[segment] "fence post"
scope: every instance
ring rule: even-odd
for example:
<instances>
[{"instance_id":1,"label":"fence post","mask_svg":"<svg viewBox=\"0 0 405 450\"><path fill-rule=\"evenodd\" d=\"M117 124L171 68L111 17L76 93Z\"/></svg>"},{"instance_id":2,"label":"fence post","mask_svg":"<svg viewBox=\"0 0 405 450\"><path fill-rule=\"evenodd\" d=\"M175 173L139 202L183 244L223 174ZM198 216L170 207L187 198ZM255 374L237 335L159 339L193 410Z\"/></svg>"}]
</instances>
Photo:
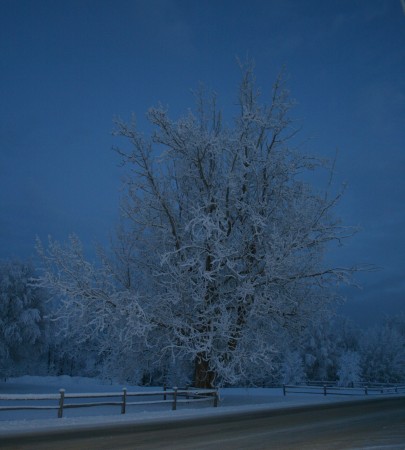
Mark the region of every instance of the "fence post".
<instances>
[{"instance_id":1,"label":"fence post","mask_svg":"<svg viewBox=\"0 0 405 450\"><path fill-rule=\"evenodd\" d=\"M217 407L218 405L218 398L219 400L218 387L215 391L214 396L214 405L212 406Z\"/></svg>"},{"instance_id":2,"label":"fence post","mask_svg":"<svg viewBox=\"0 0 405 450\"><path fill-rule=\"evenodd\" d=\"M127 392L127 388L124 387L123 390L122 401L121 410L121 414L125 414L126 412L126 402Z\"/></svg>"},{"instance_id":3,"label":"fence post","mask_svg":"<svg viewBox=\"0 0 405 450\"><path fill-rule=\"evenodd\" d=\"M61 389L59 390L60 394L59 405L58 414L58 418L62 418L63 416L64 399L65 395L65 389Z\"/></svg>"},{"instance_id":4,"label":"fence post","mask_svg":"<svg viewBox=\"0 0 405 450\"><path fill-rule=\"evenodd\" d=\"M173 387L173 399L172 410L176 410L177 406L177 389L178 389L177 387Z\"/></svg>"},{"instance_id":5,"label":"fence post","mask_svg":"<svg viewBox=\"0 0 405 450\"><path fill-rule=\"evenodd\" d=\"M368 388L366 385L364 389L365 389L365 395L368 395Z\"/></svg>"},{"instance_id":6,"label":"fence post","mask_svg":"<svg viewBox=\"0 0 405 450\"><path fill-rule=\"evenodd\" d=\"M283 384L283 395L285 398L286 394L286 386L287 385Z\"/></svg>"},{"instance_id":7,"label":"fence post","mask_svg":"<svg viewBox=\"0 0 405 450\"><path fill-rule=\"evenodd\" d=\"M323 391L325 397L327 394L327 387L325 383L323 386Z\"/></svg>"},{"instance_id":8,"label":"fence post","mask_svg":"<svg viewBox=\"0 0 405 450\"><path fill-rule=\"evenodd\" d=\"M163 388L164 393L163 398L163 399L165 402L167 398L166 393L167 387L166 383L164 383Z\"/></svg>"}]
</instances>

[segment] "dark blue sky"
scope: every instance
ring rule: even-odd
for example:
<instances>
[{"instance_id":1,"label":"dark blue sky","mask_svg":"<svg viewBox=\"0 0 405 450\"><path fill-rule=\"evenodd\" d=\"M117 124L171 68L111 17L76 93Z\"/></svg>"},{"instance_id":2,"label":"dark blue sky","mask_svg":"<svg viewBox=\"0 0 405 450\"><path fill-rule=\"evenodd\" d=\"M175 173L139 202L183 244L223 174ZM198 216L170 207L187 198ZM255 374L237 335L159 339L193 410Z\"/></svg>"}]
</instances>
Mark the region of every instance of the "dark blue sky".
<instances>
[{"instance_id":1,"label":"dark blue sky","mask_svg":"<svg viewBox=\"0 0 405 450\"><path fill-rule=\"evenodd\" d=\"M0 258L25 258L35 254L34 243L36 234L45 239L48 234L63 241L70 232L76 232L88 248L96 241L105 242L117 221L121 170L117 156L111 149L115 141L111 134L113 116L126 118L134 111L141 129L147 130L145 111L160 101L167 106L175 117L194 105L191 90L201 81L219 93L219 103L226 109L233 108L240 73L235 56L255 58L258 83L265 95L283 64L289 75L288 85L298 105L293 114L303 125L302 139L311 138L304 148L322 156L331 157L339 150L336 174L336 184L347 182L347 191L338 211L348 225L359 225L363 230L335 257L339 262L376 264L381 271L359 277L364 287L361 291L347 290L349 300L345 308L358 321L405 309L405 19L400 0L251 0L247 1L227 0L68 0L0 0Z\"/></svg>"}]
</instances>

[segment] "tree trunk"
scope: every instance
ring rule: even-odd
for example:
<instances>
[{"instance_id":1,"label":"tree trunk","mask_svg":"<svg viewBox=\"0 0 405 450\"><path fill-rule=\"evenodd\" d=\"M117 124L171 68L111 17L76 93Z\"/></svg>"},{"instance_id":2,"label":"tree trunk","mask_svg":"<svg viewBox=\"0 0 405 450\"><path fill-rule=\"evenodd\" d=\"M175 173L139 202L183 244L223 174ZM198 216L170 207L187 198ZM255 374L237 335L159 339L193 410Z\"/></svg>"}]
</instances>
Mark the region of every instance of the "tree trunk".
<instances>
[{"instance_id":1,"label":"tree trunk","mask_svg":"<svg viewBox=\"0 0 405 450\"><path fill-rule=\"evenodd\" d=\"M194 383L195 387L200 388L214 388L215 372L210 369L209 365L209 361L206 354L198 354L195 363L195 372Z\"/></svg>"}]
</instances>

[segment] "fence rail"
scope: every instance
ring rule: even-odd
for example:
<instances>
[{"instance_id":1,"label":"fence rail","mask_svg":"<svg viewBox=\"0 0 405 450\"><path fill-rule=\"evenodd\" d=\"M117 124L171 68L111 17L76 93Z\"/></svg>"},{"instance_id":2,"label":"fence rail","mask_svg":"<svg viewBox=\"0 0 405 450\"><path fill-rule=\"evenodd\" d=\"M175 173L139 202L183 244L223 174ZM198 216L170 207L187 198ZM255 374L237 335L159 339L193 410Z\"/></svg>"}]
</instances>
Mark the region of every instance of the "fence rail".
<instances>
[{"instance_id":1,"label":"fence rail","mask_svg":"<svg viewBox=\"0 0 405 450\"><path fill-rule=\"evenodd\" d=\"M64 409L73 408L111 406L121 406L121 414L125 414L128 406L152 405L161 404L170 404L172 410L176 410L178 405L183 403L202 402L213 402L213 406L217 407L219 398L217 389L192 389L188 388L180 389L176 387L169 389L165 387L163 391L129 392L124 387L122 392L96 393L66 393L65 389L60 389L58 394L14 394L0 395L0 411L31 410L57 410L57 414L58 418L62 418ZM10 401L15 402L26 401L55 401L56 404L42 405L1 405L1 401ZM68 403L72 399L117 399L116 400L89 402ZM152 400L128 401L135 397L162 397L162 399Z\"/></svg>"},{"instance_id":2,"label":"fence rail","mask_svg":"<svg viewBox=\"0 0 405 450\"><path fill-rule=\"evenodd\" d=\"M327 395L378 395L401 394L405 394L405 385L381 384L382 383L368 385L364 384L358 385L351 387L344 387L338 386L334 383L316 384L314 382L303 385L283 385L283 395L286 397L287 393L294 394L318 394L326 396Z\"/></svg>"}]
</instances>

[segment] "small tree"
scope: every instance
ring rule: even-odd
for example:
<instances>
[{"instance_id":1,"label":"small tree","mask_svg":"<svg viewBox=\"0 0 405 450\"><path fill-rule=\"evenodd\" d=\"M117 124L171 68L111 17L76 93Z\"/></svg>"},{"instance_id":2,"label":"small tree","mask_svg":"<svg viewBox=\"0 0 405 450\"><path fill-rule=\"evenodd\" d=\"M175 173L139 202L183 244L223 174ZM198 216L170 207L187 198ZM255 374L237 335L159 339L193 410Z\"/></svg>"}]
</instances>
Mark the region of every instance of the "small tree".
<instances>
[{"instance_id":1,"label":"small tree","mask_svg":"<svg viewBox=\"0 0 405 450\"><path fill-rule=\"evenodd\" d=\"M23 372L39 362L34 360L36 355L38 357L42 348L44 323L43 312L45 299L44 294L39 288L32 286L32 279L34 275L34 270L30 264L14 261L0 262L0 375L6 377L14 374L18 368Z\"/></svg>"},{"instance_id":2,"label":"small tree","mask_svg":"<svg viewBox=\"0 0 405 450\"><path fill-rule=\"evenodd\" d=\"M338 378L338 371L341 366L340 358L344 353L353 354L357 352L358 348L358 331L350 321L343 317L330 318L330 320L319 323L315 323L307 329L304 334L301 346L305 361L307 377L311 380L334 381Z\"/></svg>"},{"instance_id":3,"label":"small tree","mask_svg":"<svg viewBox=\"0 0 405 450\"><path fill-rule=\"evenodd\" d=\"M338 378L338 382L339 386L352 387L361 380L361 376L360 355L356 352L348 351L343 353L339 359L339 368L337 372Z\"/></svg>"},{"instance_id":4,"label":"small tree","mask_svg":"<svg viewBox=\"0 0 405 450\"><path fill-rule=\"evenodd\" d=\"M306 378L303 361L301 355L296 351L292 352L287 352L284 359L281 372L282 382L285 384L298 384L304 382Z\"/></svg>"},{"instance_id":5,"label":"small tree","mask_svg":"<svg viewBox=\"0 0 405 450\"><path fill-rule=\"evenodd\" d=\"M217 383L233 383L246 381L251 366L271 368L277 351L279 332L294 334L323 314L336 297L330 288L345 280L352 270L326 266L323 258L328 242L341 240L351 233L334 218L332 212L339 198L318 192L304 181L303 173L323 166L320 160L298 152L288 145L296 131L288 114L292 103L280 77L275 83L269 104L261 104L252 68L244 68L238 98L238 112L232 125L225 125L214 98L208 99L201 93L197 95L197 109L176 121L170 119L166 110L160 107L149 109L148 118L155 130L149 139L137 130L135 122L117 121L115 134L129 145L129 149L117 149L128 169L125 185L127 194L122 207L125 222L113 249L113 259L103 254L99 268L85 262L76 240L70 249L51 241L48 250L40 249L48 268L40 282L64 297L63 315L82 324L80 334L97 336L103 346L114 346L114 339L126 339L129 345L138 345L141 337L154 351L157 359L170 355L175 360L195 361L194 384L203 387Z\"/></svg>"},{"instance_id":6,"label":"small tree","mask_svg":"<svg viewBox=\"0 0 405 450\"><path fill-rule=\"evenodd\" d=\"M389 322L382 325L374 327L364 332L360 342L362 376L363 380L369 382L396 383L405 381L405 336L401 334L397 327L391 327Z\"/></svg>"}]
</instances>

